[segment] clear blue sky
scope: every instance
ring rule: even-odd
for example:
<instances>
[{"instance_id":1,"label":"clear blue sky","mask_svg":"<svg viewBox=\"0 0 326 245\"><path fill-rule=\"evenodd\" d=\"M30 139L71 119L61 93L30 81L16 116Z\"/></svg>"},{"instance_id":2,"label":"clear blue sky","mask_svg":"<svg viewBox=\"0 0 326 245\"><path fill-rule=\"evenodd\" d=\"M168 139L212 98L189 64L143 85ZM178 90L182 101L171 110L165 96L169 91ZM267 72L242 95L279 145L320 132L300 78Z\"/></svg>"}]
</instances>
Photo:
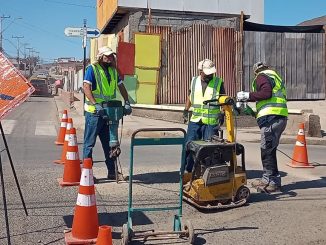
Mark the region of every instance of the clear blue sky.
<instances>
[{"instance_id":1,"label":"clear blue sky","mask_svg":"<svg viewBox=\"0 0 326 245\"><path fill-rule=\"evenodd\" d=\"M59 57L76 57L80 60L83 56L82 39L77 37L66 37L63 30L67 27L83 27L83 19L87 19L87 27L96 28L96 0L0 0L0 15L9 15L11 18L3 20L3 47L8 54L16 57L17 53L17 39L12 38L12 36L24 36L24 38L20 39L20 43L29 43L27 47L31 47L40 53L39 56L47 62ZM14 18L22 17L22 19L18 19L13 22ZM24 52L24 47L20 50Z\"/></svg>"},{"instance_id":2,"label":"clear blue sky","mask_svg":"<svg viewBox=\"0 0 326 245\"><path fill-rule=\"evenodd\" d=\"M265 0L265 24L278 25L296 25L306 20L312 19L318 17L326 15L326 0Z\"/></svg>"},{"instance_id":3,"label":"clear blue sky","mask_svg":"<svg viewBox=\"0 0 326 245\"><path fill-rule=\"evenodd\" d=\"M82 27L84 17L88 22L88 26L92 28L96 28L96 0L0 0L0 15L10 15L12 18L3 20L4 35L3 46L7 53L16 57L17 52L16 47L18 41L11 36L25 36L19 41L22 43L29 43L27 47L31 47L38 51L41 58L47 62L59 57L76 57L81 60L83 56L82 43L80 38L64 36L64 28L69 27ZM310 19L321 16L326 15L326 0L265 0L265 24L278 25L296 25L301 22ZM21 17L24 19L12 21L17 17ZM20 49L24 52L24 47Z\"/></svg>"}]
</instances>

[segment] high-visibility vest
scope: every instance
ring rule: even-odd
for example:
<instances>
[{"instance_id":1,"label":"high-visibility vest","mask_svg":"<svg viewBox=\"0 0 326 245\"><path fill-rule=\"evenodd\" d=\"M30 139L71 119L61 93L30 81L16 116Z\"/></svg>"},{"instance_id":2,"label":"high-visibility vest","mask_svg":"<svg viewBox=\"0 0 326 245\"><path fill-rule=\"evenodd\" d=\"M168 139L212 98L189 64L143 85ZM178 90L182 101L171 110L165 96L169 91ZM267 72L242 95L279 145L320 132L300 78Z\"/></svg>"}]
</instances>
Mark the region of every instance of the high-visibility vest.
<instances>
[{"instance_id":1,"label":"high-visibility vest","mask_svg":"<svg viewBox=\"0 0 326 245\"><path fill-rule=\"evenodd\" d=\"M109 84L105 71L98 63L96 64L91 65L95 76L96 82L96 90L92 91L92 93L97 104L105 101L109 101L115 99L116 97L117 86L118 76L117 70L114 68L109 67L108 70L111 79ZM92 113L96 112L95 111L95 106L91 103L87 97L85 99L85 103L84 107L85 111Z\"/></svg>"},{"instance_id":2,"label":"high-visibility vest","mask_svg":"<svg viewBox=\"0 0 326 245\"><path fill-rule=\"evenodd\" d=\"M273 115L288 116L287 102L286 95L286 90L284 81L281 78L275 71L271 70L266 70L259 72L253 82L252 86L253 92L257 91L256 84L256 79L259 74L264 74L271 78L273 82L272 87L272 97L268 99L256 102L257 116L257 118L268 115Z\"/></svg>"},{"instance_id":3,"label":"high-visibility vest","mask_svg":"<svg viewBox=\"0 0 326 245\"><path fill-rule=\"evenodd\" d=\"M190 99L193 109L192 116L190 121L194 122L198 122L201 120L203 124L211 125L215 125L218 123L217 116L220 112L220 106L211 106L202 104L205 100L209 100L218 98L223 81L221 78L214 77L208 84L203 96L203 92L201 82L201 77L199 76L197 77L193 77L191 84L191 90Z\"/></svg>"}]
</instances>

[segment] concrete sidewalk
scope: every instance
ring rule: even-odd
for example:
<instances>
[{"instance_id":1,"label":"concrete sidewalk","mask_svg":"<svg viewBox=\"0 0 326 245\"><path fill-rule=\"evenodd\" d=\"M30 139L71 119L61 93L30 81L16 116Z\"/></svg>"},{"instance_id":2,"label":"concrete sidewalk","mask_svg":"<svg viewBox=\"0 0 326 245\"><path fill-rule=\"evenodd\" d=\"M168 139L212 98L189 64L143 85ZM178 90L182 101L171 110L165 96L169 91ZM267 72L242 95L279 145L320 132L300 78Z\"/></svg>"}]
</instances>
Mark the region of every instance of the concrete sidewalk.
<instances>
[{"instance_id":1,"label":"concrete sidewalk","mask_svg":"<svg viewBox=\"0 0 326 245\"><path fill-rule=\"evenodd\" d=\"M187 126L186 124L176 123L166 121L134 116L133 115L124 117L122 126L120 126L119 130L123 129L122 130L122 134L124 138L130 138L133 132L138 129L143 128L182 128L186 130ZM61 114L65 108L66 110L67 108L69 117L73 118L74 127L76 128L79 134L83 134L84 128L83 103L80 101L73 103L72 107L68 108L67 104L62 100L60 96L54 96L58 111L58 122L60 122ZM258 126L257 127L243 128L238 128L236 132L236 138L237 142L260 142L260 132ZM311 137L306 137L307 143L309 145L326 145L326 137L321 138ZM283 134L281 138L281 144L295 144L296 140L296 136ZM171 132L162 133L154 132L149 133L141 134L141 136L152 137L163 137L171 134ZM225 129L223 134L226 135Z\"/></svg>"}]
</instances>

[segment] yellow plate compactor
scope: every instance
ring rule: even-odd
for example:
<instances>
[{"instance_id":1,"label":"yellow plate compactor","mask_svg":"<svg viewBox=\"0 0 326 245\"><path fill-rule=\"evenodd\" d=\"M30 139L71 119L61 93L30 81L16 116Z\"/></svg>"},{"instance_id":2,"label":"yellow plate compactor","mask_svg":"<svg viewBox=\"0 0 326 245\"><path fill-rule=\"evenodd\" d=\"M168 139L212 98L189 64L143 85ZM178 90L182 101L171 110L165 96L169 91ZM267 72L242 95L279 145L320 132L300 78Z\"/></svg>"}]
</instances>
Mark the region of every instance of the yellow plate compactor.
<instances>
[{"instance_id":1,"label":"yellow plate compactor","mask_svg":"<svg viewBox=\"0 0 326 245\"><path fill-rule=\"evenodd\" d=\"M187 150L192 156L194 160L194 165L191 173L185 173L183 180L183 198L191 204L200 209L219 209L237 207L245 204L250 194L249 188L246 187L247 181L245 166L245 153L243 145L235 142L234 112L235 108L235 103L234 99L228 96L221 96L217 99L211 100L203 102L208 106L220 106L223 110L225 114L225 118L227 138L223 140L223 132L221 129L218 135L214 135L210 141L192 141L187 146ZM237 158L241 159L241 165L238 163Z\"/></svg>"}]
</instances>

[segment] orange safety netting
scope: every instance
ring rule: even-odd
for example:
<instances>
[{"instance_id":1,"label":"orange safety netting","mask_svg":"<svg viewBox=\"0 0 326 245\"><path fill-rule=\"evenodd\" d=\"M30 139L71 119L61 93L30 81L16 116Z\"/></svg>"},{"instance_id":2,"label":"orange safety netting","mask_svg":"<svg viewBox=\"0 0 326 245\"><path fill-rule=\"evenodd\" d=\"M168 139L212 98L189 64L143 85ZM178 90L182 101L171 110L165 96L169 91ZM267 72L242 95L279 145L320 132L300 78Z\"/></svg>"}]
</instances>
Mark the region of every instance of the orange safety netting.
<instances>
[{"instance_id":1,"label":"orange safety netting","mask_svg":"<svg viewBox=\"0 0 326 245\"><path fill-rule=\"evenodd\" d=\"M34 92L34 88L28 81L0 51L0 120L2 120L14 107L18 106L22 103Z\"/></svg>"}]
</instances>

